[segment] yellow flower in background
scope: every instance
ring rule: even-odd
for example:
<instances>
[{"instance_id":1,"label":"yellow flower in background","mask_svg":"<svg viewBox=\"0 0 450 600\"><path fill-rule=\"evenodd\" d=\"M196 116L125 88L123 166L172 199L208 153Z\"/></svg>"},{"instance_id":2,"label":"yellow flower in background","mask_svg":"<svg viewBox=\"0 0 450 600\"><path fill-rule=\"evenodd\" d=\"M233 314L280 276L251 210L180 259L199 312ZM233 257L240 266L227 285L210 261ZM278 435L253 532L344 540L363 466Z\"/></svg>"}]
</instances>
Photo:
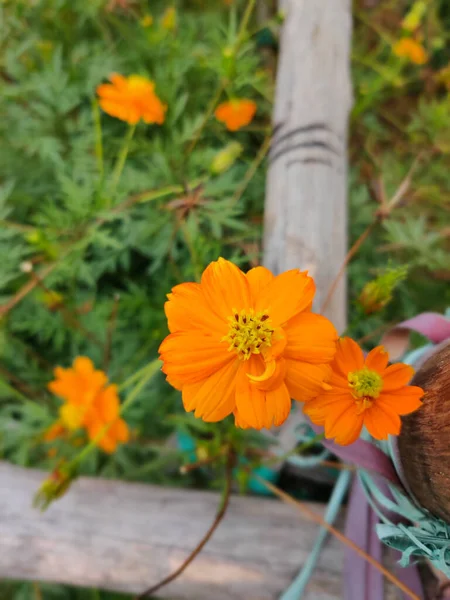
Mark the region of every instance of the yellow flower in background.
<instances>
[{"instance_id":1,"label":"yellow flower in background","mask_svg":"<svg viewBox=\"0 0 450 600\"><path fill-rule=\"evenodd\" d=\"M97 443L103 451L110 453L114 452L119 442L127 442L129 438L129 433L127 425L119 416L119 401L116 385L108 385L107 375L102 371L96 370L90 358L80 356L75 359L71 368L66 369L59 367L54 370L55 380L49 383L48 387L50 391L64 400L64 404L60 407L60 420L48 430L45 440L49 441L58 437L67 431L73 431L83 427L86 431L90 440L95 440L105 426L110 426Z\"/></svg>"},{"instance_id":2,"label":"yellow flower in background","mask_svg":"<svg viewBox=\"0 0 450 600\"><path fill-rule=\"evenodd\" d=\"M399 57L408 59L415 64L420 65L425 64L428 60L428 55L425 49L421 43L409 37L406 37L399 40L393 47L393 51L395 55Z\"/></svg>"},{"instance_id":3,"label":"yellow flower in background","mask_svg":"<svg viewBox=\"0 0 450 600\"><path fill-rule=\"evenodd\" d=\"M219 121L223 122L229 131L236 131L243 127L248 125L252 121L257 109L256 103L251 100L234 98L229 101L220 104L215 111L215 116Z\"/></svg>"},{"instance_id":4,"label":"yellow flower in background","mask_svg":"<svg viewBox=\"0 0 450 600\"><path fill-rule=\"evenodd\" d=\"M237 427L259 429L282 425L290 413L292 399L306 401L315 397L326 388L325 380L331 375L330 363L336 351L337 332L331 322L323 316L312 313L311 308L315 290L314 281L307 273L294 269L275 276L265 267L255 267L245 274L233 263L221 258L206 268L199 283L184 283L175 287L169 295L165 307L170 334L162 343L159 350L168 382L181 391L184 409L207 422L218 422L233 413Z\"/></svg>"},{"instance_id":5,"label":"yellow flower in background","mask_svg":"<svg viewBox=\"0 0 450 600\"><path fill-rule=\"evenodd\" d=\"M132 125L138 123L141 119L146 123L153 123L162 124L165 119L165 114L167 106L163 104L155 92L155 84L150 80L144 77L137 75L132 75L128 77L113 73L110 77L111 84L102 84L97 87L97 91L100 107L108 114Z\"/></svg>"},{"instance_id":6,"label":"yellow flower in background","mask_svg":"<svg viewBox=\"0 0 450 600\"><path fill-rule=\"evenodd\" d=\"M167 8L162 17L161 22L162 27L167 30L172 31L176 28L176 23L177 15L176 10L173 6Z\"/></svg>"},{"instance_id":7,"label":"yellow flower in background","mask_svg":"<svg viewBox=\"0 0 450 600\"><path fill-rule=\"evenodd\" d=\"M140 22L141 26L145 28L151 27L154 21L152 15L148 14L146 14L141 18Z\"/></svg>"}]
</instances>

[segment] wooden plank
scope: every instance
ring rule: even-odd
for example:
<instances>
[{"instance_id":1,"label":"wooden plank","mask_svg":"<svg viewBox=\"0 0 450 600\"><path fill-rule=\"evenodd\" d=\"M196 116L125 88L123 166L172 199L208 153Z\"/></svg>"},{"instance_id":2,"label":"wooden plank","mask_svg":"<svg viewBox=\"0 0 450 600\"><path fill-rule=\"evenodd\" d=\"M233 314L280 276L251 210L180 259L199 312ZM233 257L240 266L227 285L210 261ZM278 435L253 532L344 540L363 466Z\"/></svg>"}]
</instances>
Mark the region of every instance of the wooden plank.
<instances>
[{"instance_id":1,"label":"wooden plank","mask_svg":"<svg viewBox=\"0 0 450 600\"><path fill-rule=\"evenodd\" d=\"M191 491L96 479L80 478L65 496L42 514L31 507L32 496L46 475L42 472L0 463L0 578L38 580L137 593L160 580L179 565L198 542L212 521L218 504L218 495L210 492ZM181 577L160 592L160 597L178 600L274 600L285 589L307 557L317 532L317 526L305 520L294 510L276 500L233 496L228 514L203 551ZM317 570L309 586L306 600L335 600L341 597L342 546L331 539L322 554ZM317 505L314 509L323 514L323 506Z\"/></svg>"},{"instance_id":2,"label":"wooden plank","mask_svg":"<svg viewBox=\"0 0 450 600\"><path fill-rule=\"evenodd\" d=\"M274 116L274 134L269 160L265 210L264 264L273 271L278 272L292 268L308 269L315 278L317 286L316 309L322 304L330 285L341 267L347 251L347 140L348 116L352 101L350 78L351 0L281 0L279 4L286 17L281 33ZM345 329L347 309L345 277L336 290L326 312L340 332Z\"/></svg>"}]
</instances>

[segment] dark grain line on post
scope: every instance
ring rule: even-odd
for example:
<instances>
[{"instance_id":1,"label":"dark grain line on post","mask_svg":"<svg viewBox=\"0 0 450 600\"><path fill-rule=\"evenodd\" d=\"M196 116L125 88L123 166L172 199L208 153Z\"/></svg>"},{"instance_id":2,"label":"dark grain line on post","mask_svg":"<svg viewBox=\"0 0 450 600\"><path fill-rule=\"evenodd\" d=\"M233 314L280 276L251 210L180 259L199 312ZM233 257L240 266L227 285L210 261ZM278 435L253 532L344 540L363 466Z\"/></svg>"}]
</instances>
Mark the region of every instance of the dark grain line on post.
<instances>
[{"instance_id":1,"label":"dark grain line on post","mask_svg":"<svg viewBox=\"0 0 450 600\"><path fill-rule=\"evenodd\" d=\"M272 164L281 157L290 152L303 148L320 148L325 150L331 152L337 156L340 156L340 152L328 143L321 141L312 141L308 142L304 142L290 146L281 150L277 152L273 155L269 155L269 162Z\"/></svg>"},{"instance_id":2,"label":"dark grain line on post","mask_svg":"<svg viewBox=\"0 0 450 600\"><path fill-rule=\"evenodd\" d=\"M325 159L311 158L307 158L303 159L297 159L291 160L286 163L289 168L291 165L300 163L303 164L321 164L330 167L334 166L333 165L331 161Z\"/></svg>"},{"instance_id":3,"label":"dark grain line on post","mask_svg":"<svg viewBox=\"0 0 450 600\"><path fill-rule=\"evenodd\" d=\"M272 137L275 137L277 133L285 124L286 123L282 122L274 125L272 131Z\"/></svg>"},{"instance_id":4,"label":"dark grain line on post","mask_svg":"<svg viewBox=\"0 0 450 600\"><path fill-rule=\"evenodd\" d=\"M312 131L323 131L335 135L338 140L340 140L339 136L328 126L324 123L313 123L303 126L297 127L275 139L272 142L272 150L276 146L288 139L292 138L298 134L305 133ZM274 128L273 139L276 132Z\"/></svg>"}]
</instances>

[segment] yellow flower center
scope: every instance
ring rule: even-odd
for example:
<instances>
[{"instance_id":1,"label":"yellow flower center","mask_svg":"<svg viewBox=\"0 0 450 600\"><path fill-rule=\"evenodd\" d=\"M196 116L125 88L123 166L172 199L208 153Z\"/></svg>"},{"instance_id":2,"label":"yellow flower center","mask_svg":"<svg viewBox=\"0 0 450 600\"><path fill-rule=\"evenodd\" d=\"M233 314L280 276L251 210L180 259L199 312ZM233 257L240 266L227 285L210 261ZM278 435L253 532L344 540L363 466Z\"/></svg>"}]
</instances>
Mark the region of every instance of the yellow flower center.
<instances>
[{"instance_id":1,"label":"yellow flower center","mask_svg":"<svg viewBox=\"0 0 450 600\"><path fill-rule=\"evenodd\" d=\"M367 369L365 366L363 369L348 373L348 383L351 389L357 405L357 414L360 414L372 406L374 400L379 396L383 386L383 380L380 374L375 371Z\"/></svg>"},{"instance_id":2,"label":"yellow flower center","mask_svg":"<svg viewBox=\"0 0 450 600\"><path fill-rule=\"evenodd\" d=\"M248 360L252 354L260 354L263 350L271 345L274 330L271 326L268 314L264 311L256 312L252 309L247 310L243 310L239 313L236 311L229 319L229 333L221 340L229 342L229 351L234 350L242 360Z\"/></svg>"}]
</instances>

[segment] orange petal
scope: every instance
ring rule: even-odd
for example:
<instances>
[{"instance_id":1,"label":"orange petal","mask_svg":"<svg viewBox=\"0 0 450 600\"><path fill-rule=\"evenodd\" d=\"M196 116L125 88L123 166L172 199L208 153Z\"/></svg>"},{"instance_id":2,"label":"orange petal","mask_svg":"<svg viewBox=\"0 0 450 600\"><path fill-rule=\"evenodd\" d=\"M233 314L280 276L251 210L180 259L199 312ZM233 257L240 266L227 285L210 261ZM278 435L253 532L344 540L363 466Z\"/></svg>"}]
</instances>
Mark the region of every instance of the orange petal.
<instances>
[{"instance_id":1,"label":"orange petal","mask_svg":"<svg viewBox=\"0 0 450 600\"><path fill-rule=\"evenodd\" d=\"M252 297L255 302L265 288L273 281L274 277L270 270L262 266L258 266L248 271L246 274L247 281L249 282Z\"/></svg>"},{"instance_id":2,"label":"orange petal","mask_svg":"<svg viewBox=\"0 0 450 600\"><path fill-rule=\"evenodd\" d=\"M339 371L333 371L331 377L327 380L327 384L329 384L334 391L341 393L345 391L348 392L350 388L349 387L348 378L343 376ZM332 363L331 367L333 368L335 363Z\"/></svg>"},{"instance_id":3,"label":"orange petal","mask_svg":"<svg viewBox=\"0 0 450 600\"><path fill-rule=\"evenodd\" d=\"M217 261L213 262L204 270L201 280L201 285L205 300L208 306L221 318L227 320L235 311L239 312L243 309L248 309L253 306L251 296L249 284L243 272L234 264L220 257Z\"/></svg>"},{"instance_id":4,"label":"orange petal","mask_svg":"<svg viewBox=\"0 0 450 600\"><path fill-rule=\"evenodd\" d=\"M100 394L97 395L95 402L96 408L100 415L103 421L108 422L115 420L118 416L119 408L119 399L117 393L117 385L109 385L106 389L102 390Z\"/></svg>"},{"instance_id":5,"label":"orange petal","mask_svg":"<svg viewBox=\"0 0 450 600\"><path fill-rule=\"evenodd\" d=\"M120 74L116 73L112 73L109 77L109 79L112 83L114 87L116 87L120 92L124 91L127 87L127 78L124 76Z\"/></svg>"},{"instance_id":6,"label":"orange petal","mask_svg":"<svg viewBox=\"0 0 450 600\"><path fill-rule=\"evenodd\" d=\"M235 410L235 402L236 376L239 364L239 360L233 360L206 379L196 384L184 386L182 393L183 404L187 413L195 409L195 416L202 419L207 422L216 422L225 418Z\"/></svg>"},{"instance_id":7,"label":"orange petal","mask_svg":"<svg viewBox=\"0 0 450 600\"><path fill-rule=\"evenodd\" d=\"M286 386L283 382L278 388L270 390L266 392L266 408L269 421L273 423L276 426L280 426L288 417L290 413L292 403L291 398Z\"/></svg>"},{"instance_id":8,"label":"orange petal","mask_svg":"<svg viewBox=\"0 0 450 600\"><path fill-rule=\"evenodd\" d=\"M415 372L413 367L402 363L397 363L387 367L383 375L383 392L393 390L397 390L408 384Z\"/></svg>"},{"instance_id":9,"label":"orange petal","mask_svg":"<svg viewBox=\"0 0 450 600\"><path fill-rule=\"evenodd\" d=\"M259 375L261 372L261 364L253 354L248 361L241 361L236 380L236 404L237 422L243 422L249 427L256 429L269 428L272 424L266 408L266 392L259 390L256 386L251 384L248 375Z\"/></svg>"},{"instance_id":10,"label":"orange petal","mask_svg":"<svg viewBox=\"0 0 450 600\"><path fill-rule=\"evenodd\" d=\"M94 373L94 366L92 361L89 357L79 356L73 361L73 367L76 372L85 375L90 375Z\"/></svg>"},{"instance_id":11,"label":"orange petal","mask_svg":"<svg viewBox=\"0 0 450 600\"><path fill-rule=\"evenodd\" d=\"M180 381L176 379L169 376L166 376L166 380L170 385L176 389L176 390L181 391L183 387L183 383Z\"/></svg>"},{"instance_id":12,"label":"orange petal","mask_svg":"<svg viewBox=\"0 0 450 600\"><path fill-rule=\"evenodd\" d=\"M228 352L226 343L220 342L220 340L203 334L199 332L179 332L168 335L160 346L159 351L163 363L162 371L171 378L183 384L195 383L207 378L231 361L235 360L236 354Z\"/></svg>"},{"instance_id":13,"label":"orange petal","mask_svg":"<svg viewBox=\"0 0 450 600\"><path fill-rule=\"evenodd\" d=\"M114 453L116 449L118 444L116 439L111 436L107 434L105 434L97 443L98 446L105 452L109 454L110 454Z\"/></svg>"},{"instance_id":14,"label":"orange petal","mask_svg":"<svg viewBox=\"0 0 450 600\"><path fill-rule=\"evenodd\" d=\"M304 412L309 416L315 424L318 418L323 423L328 413L334 410L334 407L346 404L354 403L353 397L348 393L342 393L326 392L306 402L303 407Z\"/></svg>"},{"instance_id":15,"label":"orange petal","mask_svg":"<svg viewBox=\"0 0 450 600\"><path fill-rule=\"evenodd\" d=\"M364 356L362 351L358 344L355 341L348 337L344 337L339 339L337 343L337 350L333 365L333 370L339 371L347 379L348 373L354 371L362 369L364 366Z\"/></svg>"},{"instance_id":16,"label":"orange petal","mask_svg":"<svg viewBox=\"0 0 450 600\"><path fill-rule=\"evenodd\" d=\"M312 302L315 292L315 287L314 280L305 272L301 272L297 269L293 269L276 276L271 283L262 291L256 302L256 310L261 311L268 311L273 324L276 326L282 325L297 314L309 308Z\"/></svg>"},{"instance_id":17,"label":"orange petal","mask_svg":"<svg viewBox=\"0 0 450 600\"><path fill-rule=\"evenodd\" d=\"M338 422L335 426L334 440L337 444L344 445L348 445L354 443L360 436L363 425L363 415L357 415L349 408L344 414L342 414Z\"/></svg>"},{"instance_id":18,"label":"orange petal","mask_svg":"<svg viewBox=\"0 0 450 600\"><path fill-rule=\"evenodd\" d=\"M382 403L382 405L386 405L393 411L400 415L405 415L415 411L421 407L422 403L421 399L424 394L422 388L415 386L407 386L401 389L386 393L382 392L380 396L377 400L377 403Z\"/></svg>"},{"instance_id":19,"label":"orange petal","mask_svg":"<svg viewBox=\"0 0 450 600\"><path fill-rule=\"evenodd\" d=\"M250 426L242 419L242 415L236 411L234 412L235 422L235 426L242 429L250 429Z\"/></svg>"},{"instance_id":20,"label":"orange petal","mask_svg":"<svg viewBox=\"0 0 450 600\"><path fill-rule=\"evenodd\" d=\"M285 382L292 398L298 401L307 401L319 395L323 390L323 384L329 377L331 373L331 368L327 365L315 365L289 359L286 359L286 371Z\"/></svg>"},{"instance_id":21,"label":"orange petal","mask_svg":"<svg viewBox=\"0 0 450 600\"><path fill-rule=\"evenodd\" d=\"M328 407L327 414L325 420L325 434L327 438L337 438L344 440L352 436L355 430L359 427L358 435L361 430L363 422L362 416L357 414L356 405L354 401L349 398L347 398L333 404Z\"/></svg>"},{"instance_id":22,"label":"orange petal","mask_svg":"<svg viewBox=\"0 0 450 600\"><path fill-rule=\"evenodd\" d=\"M400 433L401 425L401 421L399 415L382 403L375 402L374 405L363 413L364 423L368 431L375 439L380 440L387 439L388 435L397 435Z\"/></svg>"},{"instance_id":23,"label":"orange petal","mask_svg":"<svg viewBox=\"0 0 450 600\"><path fill-rule=\"evenodd\" d=\"M286 372L286 366L284 358L276 360L274 359L264 363L264 371L259 375L253 375L249 374L248 376L252 384L256 386L258 389L267 391L279 388L284 381Z\"/></svg>"},{"instance_id":24,"label":"orange petal","mask_svg":"<svg viewBox=\"0 0 450 600\"><path fill-rule=\"evenodd\" d=\"M377 372L382 375L388 364L389 356L388 352L385 350L383 346L378 346L371 350L366 357L365 361L365 365L368 369L373 370Z\"/></svg>"},{"instance_id":25,"label":"orange petal","mask_svg":"<svg viewBox=\"0 0 450 600\"><path fill-rule=\"evenodd\" d=\"M118 441L124 443L128 442L130 436L128 427L126 422L122 418L118 418L113 423L108 431L109 436L114 438Z\"/></svg>"},{"instance_id":26,"label":"orange petal","mask_svg":"<svg viewBox=\"0 0 450 600\"><path fill-rule=\"evenodd\" d=\"M284 353L284 357L311 363L327 363L332 360L336 352L337 333L332 323L326 317L308 312L304 312L297 315L291 319L284 328L287 336L287 343Z\"/></svg>"},{"instance_id":27,"label":"orange petal","mask_svg":"<svg viewBox=\"0 0 450 600\"><path fill-rule=\"evenodd\" d=\"M194 283L184 283L174 287L168 296L169 300L165 304L164 308L168 321L168 326L171 333L178 331L185 331L193 329L202 329L209 333L216 332L219 339L226 335L228 328L228 322L224 319L220 319L215 312L213 312L206 302L200 284Z\"/></svg>"}]
</instances>

